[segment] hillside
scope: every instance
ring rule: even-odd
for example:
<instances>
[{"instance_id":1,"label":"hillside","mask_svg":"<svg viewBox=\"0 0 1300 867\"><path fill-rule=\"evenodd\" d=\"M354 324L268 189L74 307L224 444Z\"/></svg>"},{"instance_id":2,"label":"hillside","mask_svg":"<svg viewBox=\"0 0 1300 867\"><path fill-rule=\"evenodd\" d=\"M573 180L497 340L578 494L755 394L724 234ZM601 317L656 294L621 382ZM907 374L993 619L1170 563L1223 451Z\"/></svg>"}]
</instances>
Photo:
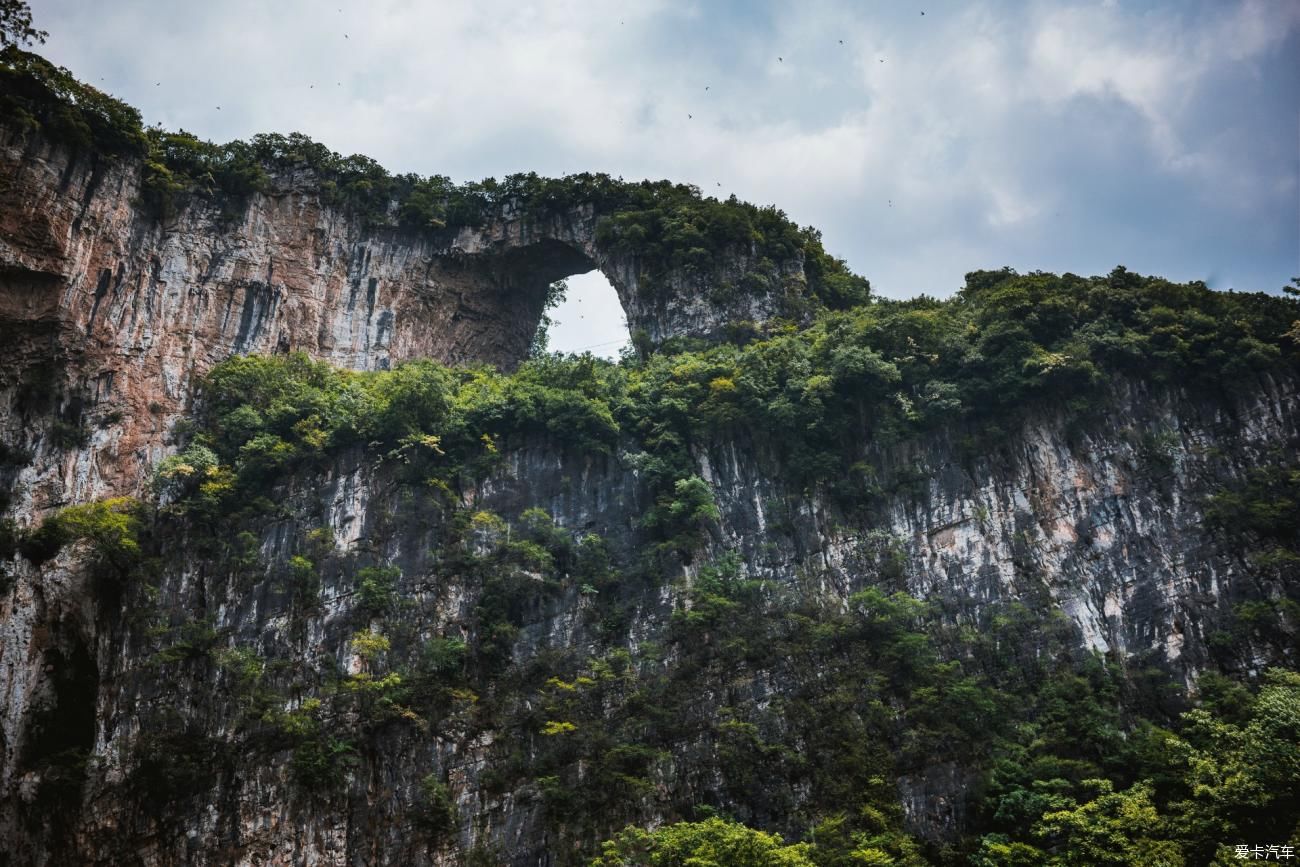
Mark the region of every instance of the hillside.
<instances>
[{"instance_id":1,"label":"hillside","mask_svg":"<svg viewBox=\"0 0 1300 867\"><path fill-rule=\"evenodd\" d=\"M140 125L139 114L32 55L6 50L0 74L0 638L0 863L675 864L703 851L720 864L1230 864L1235 843L1300 844L1300 675L1296 674L1300 592L1300 303L1282 295L1222 293L1117 269L1097 277L977 270L951 299L884 300L777 209L707 198L690 186L585 175L454 184L444 177L398 176L295 135L218 145ZM528 354L554 281L595 267L607 274L627 313L637 350L620 362Z\"/></svg>"}]
</instances>

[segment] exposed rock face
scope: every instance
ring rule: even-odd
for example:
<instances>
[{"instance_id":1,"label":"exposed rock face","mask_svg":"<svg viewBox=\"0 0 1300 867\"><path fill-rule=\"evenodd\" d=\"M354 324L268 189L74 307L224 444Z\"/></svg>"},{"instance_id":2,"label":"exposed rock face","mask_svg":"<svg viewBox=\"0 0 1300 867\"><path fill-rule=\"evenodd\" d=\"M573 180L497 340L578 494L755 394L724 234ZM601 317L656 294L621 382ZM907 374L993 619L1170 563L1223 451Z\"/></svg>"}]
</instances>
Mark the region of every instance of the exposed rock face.
<instances>
[{"instance_id":1,"label":"exposed rock face","mask_svg":"<svg viewBox=\"0 0 1300 867\"><path fill-rule=\"evenodd\" d=\"M17 489L17 515L36 515L51 506L135 492L166 448L168 431L193 396L197 377L232 354L301 352L352 369L379 369L413 358L513 366L524 356L539 322L550 282L598 268L611 280L626 310L629 327L656 345L673 336L714 336L733 320L763 321L777 311L780 297L804 284L800 256L775 265L772 294L722 300L703 278L675 271L650 288L637 259L604 252L597 247L595 206L581 205L566 213L535 219L507 206L484 226L419 236L392 230L368 231L347 215L323 205L310 172L274 176L271 191L232 208L232 203L196 199L165 224L139 205L141 166L136 161L84 158L0 126L0 330L7 337L0 346L0 431L8 442L33 454L3 479ZM760 265L739 250L718 272L738 279ZM64 427L50 435L49 424L56 417Z\"/></svg>"},{"instance_id":2,"label":"exposed rock face","mask_svg":"<svg viewBox=\"0 0 1300 867\"><path fill-rule=\"evenodd\" d=\"M697 456L717 495L722 517L702 561L728 550L741 552L745 573L807 598L843 603L866 585L892 584L920 598L935 599L953 623L974 623L983 608L1012 599L1051 600L1070 615L1090 648L1118 650L1137 663L1191 671L1206 661L1207 641L1232 601L1277 592L1202 529L1201 496L1239 479L1260 452L1300 434L1300 402L1293 384L1264 380L1230 403L1207 403L1179 393L1125 389L1108 415L1080 434L1048 416L1017 431L996 456L963 460L944 436L874 454L895 492L882 510L884 522L852 523L818 500L791 495L762 458L736 443ZM144 720L175 712L212 744L229 737L239 713L227 671L201 667L152 668L137 627L77 570L73 553L37 572L25 566L3 610L6 660L43 660L5 666L5 763L1 784L15 806L4 827L18 839L69 840L64 857L112 862L130 853L144 864L192 863L455 864L476 846L501 864L567 863L553 847L554 822L532 784L501 792L489 779L514 751L534 749L514 732L481 729L470 706L449 705L432 730L392 724L357 761L341 794L317 799L293 783L287 748L259 757L216 753L179 825L160 827L128 805L149 803L129 774ZM287 516L257 532L257 565L242 575L209 568L186 536L165 546L174 553L158 578L158 608L175 618L205 612L224 646L247 647L324 687L330 672L365 668L349 635L367 623L356 592L356 566L376 561L400 567L406 622L418 638L465 635L484 592L480 582L448 574L438 552L445 522L431 493L412 493L359 455L342 459L325 476L292 480L281 492ZM475 506L515 519L530 505L547 509L566 532L600 534L616 558L631 558L643 504L635 473L620 459L572 454L559 443L538 442L511 454L505 466L471 495ZM79 706L94 706L78 735L95 756L86 789L86 811L72 828L41 821L38 776L24 770L22 747L41 733L45 708ZM572 586L531 606L511 650L520 663L555 652L598 653L600 629L587 598ZM899 781L899 797L913 831L941 840L959 829L968 779L959 766L940 763ZM786 724L769 704L808 685L801 674L779 667L700 683L699 715L710 720L721 704L774 727ZM726 799L724 782L691 776L712 749L681 741L658 770L659 792L644 801L644 820L682 799ZM662 638L674 612L685 603L684 587L629 587L628 647ZM333 539L322 560L319 606L297 621L283 566L322 525ZM439 837L422 832L420 781L431 773L446 781L460 822ZM1163 433L1170 461L1153 460L1140 443L1151 431ZM26 850L19 863L48 863Z\"/></svg>"},{"instance_id":3,"label":"exposed rock face","mask_svg":"<svg viewBox=\"0 0 1300 867\"><path fill-rule=\"evenodd\" d=\"M538 751L536 735L482 725L470 698L450 696L434 720L389 719L372 730L335 791L303 791L289 744L240 742L240 721L258 697L238 691L237 659L216 664L208 651L158 658L148 629L200 624L218 650L251 647L289 688L258 713L291 712L371 665L354 638L374 620L357 591L357 570L380 562L400 568L394 645L469 634L484 582L448 566L439 550L448 522L436 492L404 484L358 452L342 456L325 472L286 479L276 493L281 513L218 550L197 526L174 522L147 579L156 590L150 611L124 609L121 587L88 570L76 548L39 567L14 557L0 611L0 839L14 864L458 864L475 849L491 864L568 864L538 780L504 788L492 777L517 754ZM1 480L15 491L10 512L26 523L48 507L140 490L169 445L171 427L192 403L197 376L235 353L301 351L339 365L368 370L416 357L512 364L526 351L550 281L597 266L617 288L632 326L655 340L715 333L735 319L763 320L777 311L776 297L722 301L681 273L650 292L636 262L605 254L594 241L598 214L590 206L539 222L504 212L496 222L443 239L371 234L319 203L308 178L285 176L229 223L215 205L193 204L164 227L136 208L139 166L82 162L57 149L0 137L0 433L29 454L10 455ZM1203 665L1218 618L1237 598L1268 598L1277 591L1203 527L1203 496L1239 480L1264 452L1300 437L1298 383L1262 378L1219 400L1118 382L1110 408L1081 431L1047 413L1012 431L997 454L964 457L947 433L867 452L887 493L870 518L846 516L812 496L791 492L775 462L740 439L695 454L720 508L715 533L679 583L620 588L628 613L618 640L643 671L675 663L639 658L642 643L662 640L701 563L735 550L747 576L835 607L870 583L938 601L951 623L975 623L984 607L1015 598L1056 603L1071 619L1085 646L1188 673ZM464 503L516 522L527 507L541 507L570 535L598 534L619 562L634 559L646 491L627 457L575 454L561 443L538 440L516 450ZM609 639L589 593L571 583L530 598L507 656L522 663L556 652L595 654ZM700 681L694 713L708 726L724 706L777 732L789 725L772 703L807 686L808 673L777 665ZM683 736L654 765L638 818L651 823L677 803L737 803L725 779L696 773L715 748ZM932 840L952 836L962 820L964 769L943 762L896 782L909 827ZM288 563L315 537L319 584L309 605L295 599ZM457 809L450 827L430 831L422 780L441 779ZM157 789L140 769L140 753L185 758L165 779L183 778L188 789ZM92 759L61 782L31 759L85 751ZM147 740L163 716L185 733L184 743ZM781 263L778 284L802 281L800 262ZM791 785L788 805L797 809L805 790ZM729 269L757 267L739 255Z\"/></svg>"}]
</instances>

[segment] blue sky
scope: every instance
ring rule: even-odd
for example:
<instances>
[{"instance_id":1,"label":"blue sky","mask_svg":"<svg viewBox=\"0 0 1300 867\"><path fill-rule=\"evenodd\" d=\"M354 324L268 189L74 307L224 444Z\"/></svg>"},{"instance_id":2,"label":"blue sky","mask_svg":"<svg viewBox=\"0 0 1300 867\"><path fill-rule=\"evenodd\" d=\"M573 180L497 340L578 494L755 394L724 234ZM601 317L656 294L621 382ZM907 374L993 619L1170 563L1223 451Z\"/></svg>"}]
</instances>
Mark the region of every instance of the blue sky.
<instances>
[{"instance_id":1,"label":"blue sky","mask_svg":"<svg viewBox=\"0 0 1300 867\"><path fill-rule=\"evenodd\" d=\"M836 2L553 2L362 0L254 2L250 0L104 0L87 16L84 0L36 0L34 17L52 35L41 53L141 109L146 120L221 141L268 131L307 133L341 152L370 154L392 170L447 174L461 180L532 170L548 175L588 170L697 183L705 192L779 206L797 222L821 228L826 245L887 296L950 295L968 270L987 268L1105 273L1116 265L1227 289L1276 291L1300 270L1300 3L1287 0L1188 2ZM620 338L619 312L596 278L576 278L553 346L570 349Z\"/></svg>"}]
</instances>

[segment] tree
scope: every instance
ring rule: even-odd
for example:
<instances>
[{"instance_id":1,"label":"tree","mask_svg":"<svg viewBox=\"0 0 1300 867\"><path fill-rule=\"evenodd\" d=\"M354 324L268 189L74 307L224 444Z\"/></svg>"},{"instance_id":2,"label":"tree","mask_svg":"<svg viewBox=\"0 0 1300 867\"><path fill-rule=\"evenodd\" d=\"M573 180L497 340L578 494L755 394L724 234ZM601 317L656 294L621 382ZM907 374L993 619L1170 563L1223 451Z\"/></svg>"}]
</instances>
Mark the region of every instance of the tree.
<instances>
[{"instance_id":1,"label":"tree","mask_svg":"<svg viewBox=\"0 0 1300 867\"><path fill-rule=\"evenodd\" d=\"M1118 793L1108 779L1084 780L1084 785L1094 789L1096 797L1090 801L1045 814L1035 827L1035 833L1049 844L1051 855L1047 863L1055 867L1078 867L1108 865L1112 867L1182 867L1184 861L1176 844L1162 838L1166 823L1154 807L1150 785L1144 782Z\"/></svg>"},{"instance_id":2,"label":"tree","mask_svg":"<svg viewBox=\"0 0 1300 867\"><path fill-rule=\"evenodd\" d=\"M602 844L600 857L592 861L592 867L730 867L813 867L812 848L807 844L784 845L781 837L718 818L711 818L702 822L681 822L649 832L630 826L614 838Z\"/></svg>"},{"instance_id":3,"label":"tree","mask_svg":"<svg viewBox=\"0 0 1300 867\"><path fill-rule=\"evenodd\" d=\"M1300 700L1300 674L1272 668L1264 674L1264 684L1256 700L1251 719L1244 727L1227 722L1200 708L1183 715L1184 729L1176 747L1184 756L1185 778L1190 788L1190 796L1172 807L1183 836L1204 846L1237 835L1242 839L1288 836L1296 826L1295 818L1300 799Z\"/></svg>"},{"instance_id":4,"label":"tree","mask_svg":"<svg viewBox=\"0 0 1300 867\"><path fill-rule=\"evenodd\" d=\"M529 358L538 358L545 355L549 352L549 332L551 327L560 324L549 316L549 312L564 302L567 291L567 282L562 279L551 284L548 288L543 311L529 349Z\"/></svg>"},{"instance_id":5,"label":"tree","mask_svg":"<svg viewBox=\"0 0 1300 867\"><path fill-rule=\"evenodd\" d=\"M28 3L21 0L0 0L0 49L35 43L43 43L48 36L47 32L35 29L32 25L32 15Z\"/></svg>"}]
</instances>

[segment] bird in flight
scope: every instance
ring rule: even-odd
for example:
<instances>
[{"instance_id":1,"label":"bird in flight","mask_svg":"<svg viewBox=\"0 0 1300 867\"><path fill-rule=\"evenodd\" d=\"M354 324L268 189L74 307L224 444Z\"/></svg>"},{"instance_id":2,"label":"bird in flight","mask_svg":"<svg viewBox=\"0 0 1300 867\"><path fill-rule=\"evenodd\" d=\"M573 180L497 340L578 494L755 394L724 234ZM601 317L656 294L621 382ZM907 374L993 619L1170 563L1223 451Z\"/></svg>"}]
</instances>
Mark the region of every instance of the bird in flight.
<instances>
[{"instance_id":1,"label":"bird in flight","mask_svg":"<svg viewBox=\"0 0 1300 867\"><path fill-rule=\"evenodd\" d=\"M783 62L783 58L779 56L778 58L778 62Z\"/></svg>"},{"instance_id":2,"label":"bird in flight","mask_svg":"<svg viewBox=\"0 0 1300 867\"><path fill-rule=\"evenodd\" d=\"M692 119L693 117L694 116L688 113L688 119Z\"/></svg>"},{"instance_id":3,"label":"bird in flight","mask_svg":"<svg viewBox=\"0 0 1300 867\"><path fill-rule=\"evenodd\" d=\"M707 86L704 88L707 92L710 89L709 86Z\"/></svg>"},{"instance_id":4,"label":"bird in flight","mask_svg":"<svg viewBox=\"0 0 1300 867\"><path fill-rule=\"evenodd\" d=\"M221 108L220 106L216 106L216 110L221 110Z\"/></svg>"},{"instance_id":5,"label":"bird in flight","mask_svg":"<svg viewBox=\"0 0 1300 867\"><path fill-rule=\"evenodd\" d=\"M842 45L844 44L844 42L841 38L841 40L839 40L839 44Z\"/></svg>"}]
</instances>

